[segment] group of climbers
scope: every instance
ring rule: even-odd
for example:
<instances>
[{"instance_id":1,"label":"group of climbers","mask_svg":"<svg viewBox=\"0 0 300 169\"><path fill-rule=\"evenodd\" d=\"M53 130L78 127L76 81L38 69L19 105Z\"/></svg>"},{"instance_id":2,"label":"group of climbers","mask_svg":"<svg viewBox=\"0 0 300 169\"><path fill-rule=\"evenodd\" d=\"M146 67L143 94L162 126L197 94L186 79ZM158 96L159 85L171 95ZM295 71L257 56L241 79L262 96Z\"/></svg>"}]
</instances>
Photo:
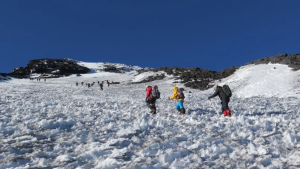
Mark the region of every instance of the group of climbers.
<instances>
[{"instance_id":1,"label":"group of climbers","mask_svg":"<svg viewBox=\"0 0 300 169\"><path fill-rule=\"evenodd\" d=\"M104 85L104 81L101 82L99 81L97 82L100 88L100 90L103 90ZM91 83L86 83L86 85L88 88L92 87L95 83L95 82ZM109 88L110 84L114 84L113 82L111 83L107 80L106 81ZM76 82L76 86L80 85L78 84L80 83ZM82 87L84 84L84 82L81 82Z\"/></svg>"},{"instance_id":2,"label":"group of climbers","mask_svg":"<svg viewBox=\"0 0 300 169\"><path fill-rule=\"evenodd\" d=\"M148 113L156 114L156 108L155 104L156 100L160 98L160 91L159 93L158 88L155 84L155 86L147 86L146 89L146 101L147 107L149 107L151 111ZM177 103L176 108L178 111L180 116L185 114L185 109L183 105L184 99L185 98L183 92L184 91L183 88L177 89L179 88L175 86L173 89L174 92L172 96L167 99L171 100L176 99L178 103Z\"/></svg>"},{"instance_id":3,"label":"group of climbers","mask_svg":"<svg viewBox=\"0 0 300 169\"><path fill-rule=\"evenodd\" d=\"M228 105L232 94L230 89L228 85L224 85L223 87L219 86L214 86L215 93L209 97L207 98L209 99L213 98L217 96L220 98L222 107L222 111L225 117L226 116L231 117L231 112ZM159 93L158 88L155 84L155 86L147 86L146 89L146 101L147 107L149 107L151 111L148 113L152 114L156 114L156 100L160 98L160 91ZM183 105L185 97L183 92L184 90L183 88L179 88L177 86L173 87L173 92L174 92L172 96L167 99L171 100L176 99L177 101L176 109L178 110L179 114L179 115L183 115L186 113L185 109Z\"/></svg>"}]
</instances>

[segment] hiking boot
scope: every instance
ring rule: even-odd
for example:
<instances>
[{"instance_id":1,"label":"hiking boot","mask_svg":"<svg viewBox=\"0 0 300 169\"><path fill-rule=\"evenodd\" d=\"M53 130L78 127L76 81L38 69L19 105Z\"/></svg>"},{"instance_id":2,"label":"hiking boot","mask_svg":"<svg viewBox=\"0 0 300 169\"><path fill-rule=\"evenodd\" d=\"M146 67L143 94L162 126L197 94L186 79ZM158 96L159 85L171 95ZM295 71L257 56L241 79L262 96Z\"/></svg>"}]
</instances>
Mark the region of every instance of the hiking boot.
<instances>
[{"instance_id":1,"label":"hiking boot","mask_svg":"<svg viewBox=\"0 0 300 169\"><path fill-rule=\"evenodd\" d=\"M184 108L179 110L179 115L184 115L185 113L185 109Z\"/></svg>"}]
</instances>

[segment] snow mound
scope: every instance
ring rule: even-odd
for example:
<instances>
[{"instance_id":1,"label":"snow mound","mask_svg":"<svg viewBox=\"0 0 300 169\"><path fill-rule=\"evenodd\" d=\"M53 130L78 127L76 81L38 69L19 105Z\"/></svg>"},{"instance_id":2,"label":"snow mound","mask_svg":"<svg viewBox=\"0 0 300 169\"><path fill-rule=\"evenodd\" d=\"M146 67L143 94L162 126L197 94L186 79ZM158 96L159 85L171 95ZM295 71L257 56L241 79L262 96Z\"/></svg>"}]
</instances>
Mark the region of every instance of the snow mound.
<instances>
[{"instance_id":1,"label":"snow mound","mask_svg":"<svg viewBox=\"0 0 300 169\"><path fill-rule=\"evenodd\" d=\"M278 64L261 64L259 65L250 65L244 66L240 68L232 75L226 78L221 80L221 82L214 83L219 85L228 84L231 88L234 95L238 97L244 97L244 98L257 96L274 97L272 96L281 97L286 97L295 96L295 93L299 92L300 83L300 71L294 71L286 65Z\"/></svg>"}]
</instances>

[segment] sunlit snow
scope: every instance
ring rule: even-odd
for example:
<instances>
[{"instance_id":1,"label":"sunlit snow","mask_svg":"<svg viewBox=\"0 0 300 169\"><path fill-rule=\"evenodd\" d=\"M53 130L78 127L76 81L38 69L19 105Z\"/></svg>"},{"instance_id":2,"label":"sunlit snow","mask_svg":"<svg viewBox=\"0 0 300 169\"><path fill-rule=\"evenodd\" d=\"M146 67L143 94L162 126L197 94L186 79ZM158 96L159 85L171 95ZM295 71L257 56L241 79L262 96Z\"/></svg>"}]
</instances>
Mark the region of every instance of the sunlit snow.
<instances>
[{"instance_id":1,"label":"sunlit snow","mask_svg":"<svg viewBox=\"0 0 300 169\"><path fill-rule=\"evenodd\" d=\"M300 128L298 83L299 77L299 71L295 72L285 65L268 65L244 66L233 75L223 80L219 84L226 83L232 87L233 96L229 105L236 116L229 118L222 116L218 97L208 101L208 96L212 94L213 90L202 91L186 88L185 93L186 97L184 105L187 111L187 115L179 116L175 109L176 101L169 101L168 97L173 94L170 77L166 80L157 81L150 83L158 85L162 97L157 102L158 113L156 116L148 115L149 110L145 103L145 84L130 84L133 80L142 79L133 72L129 72L121 74L102 72L86 74L79 77L74 76L37 82L26 79L15 79L0 82L0 169L15 168L76 168L81 169L96 168L119 169L136 168L148 169L159 168L195 168L300 168ZM76 82L90 83L104 80L123 82L119 85L105 86L102 92L96 84L90 88L75 85Z\"/></svg>"}]
</instances>

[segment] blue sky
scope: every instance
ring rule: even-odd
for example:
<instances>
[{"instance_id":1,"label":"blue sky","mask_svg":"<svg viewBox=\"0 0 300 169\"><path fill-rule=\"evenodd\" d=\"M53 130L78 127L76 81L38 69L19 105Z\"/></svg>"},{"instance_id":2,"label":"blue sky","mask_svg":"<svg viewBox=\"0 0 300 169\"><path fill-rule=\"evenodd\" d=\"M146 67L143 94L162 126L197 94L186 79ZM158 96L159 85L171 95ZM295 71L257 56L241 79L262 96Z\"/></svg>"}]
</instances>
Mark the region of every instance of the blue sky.
<instances>
[{"instance_id":1,"label":"blue sky","mask_svg":"<svg viewBox=\"0 0 300 169\"><path fill-rule=\"evenodd\" d=\"M279 53L299 53L300 21L299 0L255 0L251 1L233 0L189 0L185 1L181 0L92 0L86 1L80 0L53 0L49 1L33 0L9 0L0 2L0 72L9 72L14 68L26 65L31 59L50 58L70 58L81 61L122 63L154 68L175 66L184 67L199 67L218 71L233 66L239 66L251 61L268 56L273 56Z\"/></svg>"}]
</instances>

